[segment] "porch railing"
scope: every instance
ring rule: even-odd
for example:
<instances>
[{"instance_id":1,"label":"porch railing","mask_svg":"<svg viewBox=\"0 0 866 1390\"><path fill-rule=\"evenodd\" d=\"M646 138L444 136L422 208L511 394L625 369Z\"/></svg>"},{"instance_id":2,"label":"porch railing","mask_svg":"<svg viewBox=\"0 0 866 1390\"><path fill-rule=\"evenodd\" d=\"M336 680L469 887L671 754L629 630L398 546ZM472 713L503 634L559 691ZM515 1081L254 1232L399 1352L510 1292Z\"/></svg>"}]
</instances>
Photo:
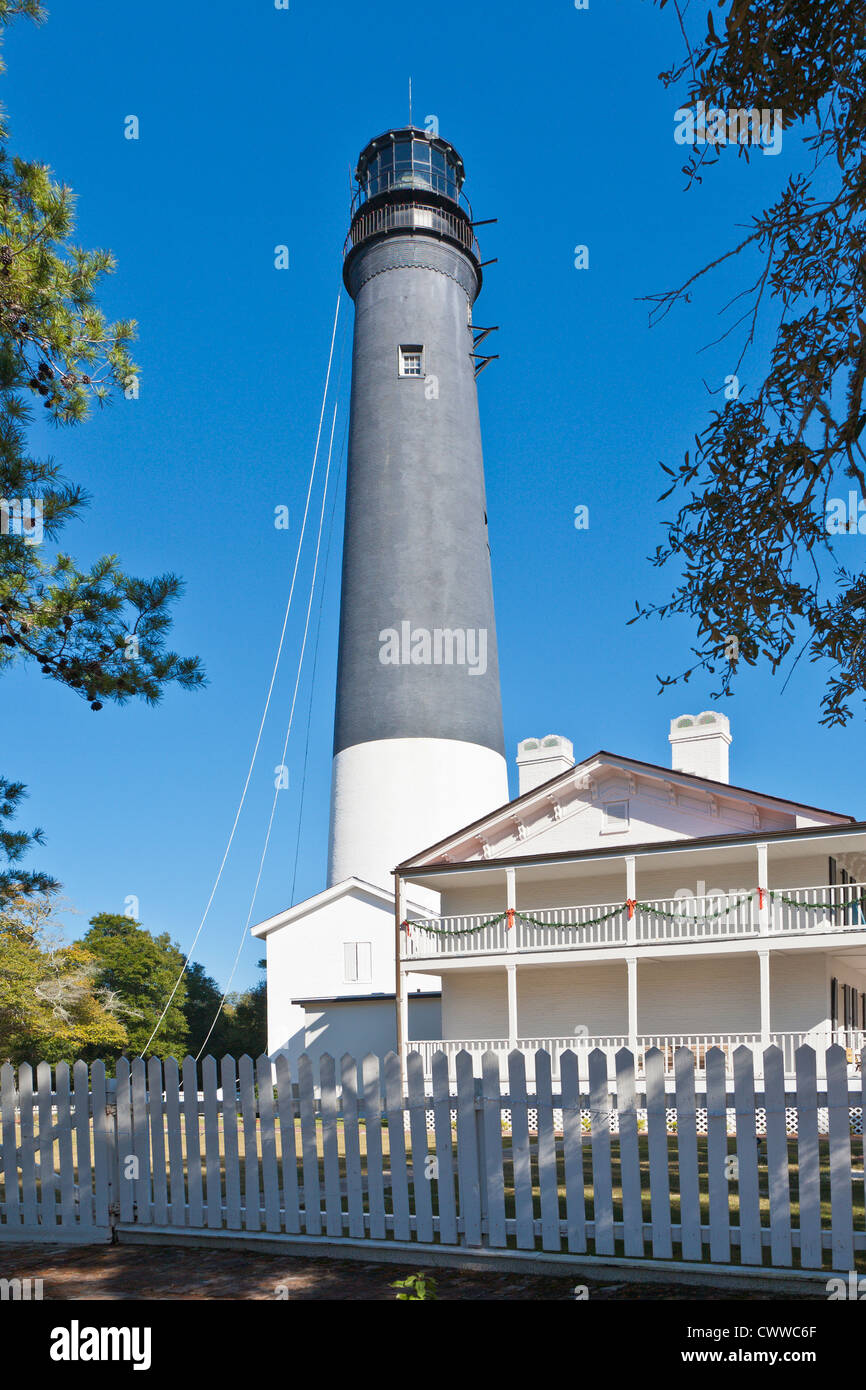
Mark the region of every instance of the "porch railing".
<instances>
[{"instance_id":1,"label":"porch railing","mask_svg":"<svg viewBox=\"0 0 866 1390\"><path fill-rule=\"evenodd\" d=\"M759 1070L761 1058L761 1036L759 1032L705 1034L638 1034L636 1058L638 1073L644 1076L646 1054L654 1047L662 1053L665 1076L675 1075L675 1056L678 1049L685 1047L693 1053L697 1071L703 1073L706 1066L706 1055L714 1047L725 1053L727 1073L733 1075L733 1054L742 1044L752 1048ZM866 1045L866 1031L855 1029L815 1029L807 1031L772 1032L769 1043L782 1049L786 1075L795 1072L795 1053L800 1046L807 1045L815 1049L820 1060L829 1045L838 1044L847 1049L850 1075L859 1074L859 1058ZM532 1059L539 1049L550 1054L553 1076L559 1076L561 1054L570 1050L577 1055L585 1070L589 1052L598 1049L603 1051L611 1068L617 1052L629 1046L626 1035L575 1035L577 1036L518 1038L516 1048ZM457 1054L465 1049L477 1060L490 1050L499 1056L502 1075L506 1075L508 1054L511 1050L507 1038L486 1039L410 1040L407 1050L421 1053L425 1075L430 1076L433 1056L437 1051L445 1052L452 1072Z\"/></svg>"},{"instance_id":2,"label":"porch railing","mask_svg":"<svg viewBox=\"0 0 866 1390\"><path fill-rule=\"evenodd\" d=\"M404 939L403 957L405 961L490 954L574 950L631 944L721 940L746 937L837 932L866 928L866 906L859 898L866 895L866 885L849 884L768 890L764 896L765 909L762 915L758 889L691 897L636 900L630 919L626 903L599 903L550 908L516 908L511 929L502 906L480 913L434 918L411 921Z\"/></svg>"}]
</instances>

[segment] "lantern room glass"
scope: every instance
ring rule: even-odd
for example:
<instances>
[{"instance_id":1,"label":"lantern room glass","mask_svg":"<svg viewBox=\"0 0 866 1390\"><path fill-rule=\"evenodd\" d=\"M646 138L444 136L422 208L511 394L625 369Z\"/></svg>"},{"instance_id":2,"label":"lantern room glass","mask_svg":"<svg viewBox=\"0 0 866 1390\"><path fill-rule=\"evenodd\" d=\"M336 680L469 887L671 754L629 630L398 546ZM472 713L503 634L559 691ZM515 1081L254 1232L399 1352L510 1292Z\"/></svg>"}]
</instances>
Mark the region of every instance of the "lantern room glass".
<instances>
[{"instance_id":1,"label":"lantern room glass","mask_svg":"<svg viewBox=\"0 0 866 1390\"><path fill-rule=\"evenodd\" d=\"M361 198L369 198L393 190L416 188L437 193L458 202L461 182L457 167L447 152L434 146L427 139L407 137L393 140L368 160L360 178Z\"/></svg>"}]
</instances>

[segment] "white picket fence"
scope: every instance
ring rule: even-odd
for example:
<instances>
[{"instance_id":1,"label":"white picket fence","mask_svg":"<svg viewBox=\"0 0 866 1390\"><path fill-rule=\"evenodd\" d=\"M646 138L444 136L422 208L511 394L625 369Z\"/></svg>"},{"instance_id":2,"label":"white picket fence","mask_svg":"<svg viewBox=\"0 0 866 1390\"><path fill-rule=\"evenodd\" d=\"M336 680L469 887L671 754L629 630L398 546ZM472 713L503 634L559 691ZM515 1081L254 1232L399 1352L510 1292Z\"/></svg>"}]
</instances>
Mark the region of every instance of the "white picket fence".
<instances>
[{"instance_id":1,"label":"white picket fence","mask_svg":"<svg viewBox=\"0 0 866 1390\"><path fill-rule=\"evenodd\" d=\"M852 1115L863 1113L863 1082L851 1083L842 1047L826 1050L826 1082L818 1080L815 1051L803 1046L796 1054L796 1090L786 1092L783 1054L777 1047L766 1050L758 1090L753 1050L741 1046L734 1055L733 1087L722 1050L709 1050L701 1073L686 1048L676 1053L674 1092L665 1087L664 1054L655 1048L646 1056L646 1077L636 1078L632 1053L621 1049L612 1066L601 1049L584 1059L565 1051L555 1089L548 1052L535 1054L533 1089L527 1088L525 1054L512 1052L505 1084L495 1054L457 1056L455 1090L444 1053L432 1059L432 1085L426 1085L421 1055L410 1053L404 1078L396 1055L362 1060L322 1058L317 1078L307 1057L292 1078L286 1059L204 1059L199 1077L194 1060L118 1062L116 1080L108 1083L104 1064L47 1067L0 1068L0 1239L108 1240L112 1229L223 1235L251 1232L323 1242L412 1242L424 1248L513 1250L785 1268L853 1270L865 1260L863 1138L852 1134Z\"/></svg>"}]
</instances>

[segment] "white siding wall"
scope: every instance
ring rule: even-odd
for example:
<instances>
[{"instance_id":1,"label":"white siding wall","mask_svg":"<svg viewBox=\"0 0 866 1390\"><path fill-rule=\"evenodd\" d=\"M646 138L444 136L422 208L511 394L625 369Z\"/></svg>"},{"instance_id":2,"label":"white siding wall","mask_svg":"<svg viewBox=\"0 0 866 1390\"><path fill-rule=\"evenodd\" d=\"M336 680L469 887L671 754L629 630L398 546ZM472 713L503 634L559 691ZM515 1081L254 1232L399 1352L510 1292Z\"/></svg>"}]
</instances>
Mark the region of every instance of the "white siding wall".
<instances>
[{"instance_id":1,"label":"white siding wall","mask_svg":"<svg viewBox=\"0 0 866 1390\"><path fill-rule=\"evenodd\" d=\"M771 1029L775 1032L807 1031L813 1028L823 1026L828 1019L829 1009L829 985L825 982L824 955L810 952L770 953L771 1012Z\"/></svg>"},{"instance_id":2,"label":"white siding wall","mask_svg":"<svg viewBox=\"0 0 866 1390\"><path fill-rule=\"evenodd\" d=\"M518 1035L525 1037L565 1037L574 1035L576 1030L584 1029L590 1034L624 1034L627 1029L627 970L624 960L607 963L592 963L582 967L528 968L517 973L518 999Z\"/></svg>"},{"instance_id":3,"label":"white siding wall","mask_svg":"<svg viewBox=\"0 0 866 1390\"><path fill-rule=\"evenodd\" d=\"M646 1034L676 1033L757 1032L760 1028L760 979L757 953L708 957L658 959L638 963L638 1032ZM607 963L517 968L518 1030L519 1037L569 1037L584 1028L590 1035L618 1035L627 1033L627 970L623 959ZM772 952L770 957L771 1031L805 1033L828 1020L831 976L866 992L866 975L822 952ZM443 972L442 1037L467 1039L508 1036L506 970Z\"/></svg>"},{"instance_id":4,"label":"white siding wall","mask_svg":"<svg viewBox=\"0 0 866 1390\"><path fill-rule=\"evenodd\" d=\"M381 1057L396 1049L396 1006L394 1000L378 1001L357 1001L330 1004L317 1010L308 1010L305 1019L305 1050L314 1062L314 1075L318 1075L318 1059L327 1052L338 1062L346 1052L359 1060L368 1053ZM441 1036L441 1005L438 999L408 999L408 1031L410 1044L413 1039L435 1039ZM363 1052L359 1051L359 1041L364 1038Z\"/></svg>"},{"instance_id":5,"label":"white siding wall","mask_svg":"<svg viewBox=\"0 0 866 1390\"><path fill-rule=\"evenodd\" d=\"M342 895L281 928L267 934L268 1051L271 1056L286 1050L293 1065L305 1047L305 1013L291 1000L338 995L391 994L395 991L394 907L357 891ZM371 980L354 982L345 978L344 944L357 941L371 943ZM349 1050L358 1057L377 1050L378 1026L373 1024L368 1036L362 1010L352 1015L359 1027ZM414 973L407 977L406 989L439 990L439 978Z\"/></svg>"},{"instance_id":6,"label":"white siding wall","mask_svg":"<svg viewBox=\"0 0 866 1390\"><path fill-rule=\"evenodd\" d=\"M507 1037L508 1025L506 971L473 971L449 973L442 981L442 1038L482 1039Z\"/></svg>"},{"instance_id":7,"label":"white siding wall","mask_svg":"<svg viewBox=\"0 0 866 1390\"><path fill-rule=\"evenodd\" d=\"M642 1033L741 1032L757 1031L760 1026L760 998L758 961L756 956L721 956L714 959L684 959L642 962L638 970L638 1031Z\"/></svg>"},{"instance_id":8,"label":"white siding wall","mask_svg":"<svg viewBox=\"0 0 866 1390\"><path fill-rule=\"evenodd\" d=\"M637 898L645 900L672 898L687 891L697 895L703 883L703 893L754 891L758 885L757 851L751 848L735 856L726 850L723 857L713 852L684 854L675 868L644 869L639 858L636 864ZM545 882L522 882L519 868L516 875L517 904L523 908L560 907L625 901L626 877L624 861L617 859L605 868L598 864L576 865L568 877L552 877ZM769 849L769 882L766 886L783 890L822 885L828 883L828 856L821 854L804 855L794 859L774 859L772 843ZM479 887L442 892L442 915L502 911L505 905L505 891L502 883L479 873Z\"/></svg>"}]
</instances>

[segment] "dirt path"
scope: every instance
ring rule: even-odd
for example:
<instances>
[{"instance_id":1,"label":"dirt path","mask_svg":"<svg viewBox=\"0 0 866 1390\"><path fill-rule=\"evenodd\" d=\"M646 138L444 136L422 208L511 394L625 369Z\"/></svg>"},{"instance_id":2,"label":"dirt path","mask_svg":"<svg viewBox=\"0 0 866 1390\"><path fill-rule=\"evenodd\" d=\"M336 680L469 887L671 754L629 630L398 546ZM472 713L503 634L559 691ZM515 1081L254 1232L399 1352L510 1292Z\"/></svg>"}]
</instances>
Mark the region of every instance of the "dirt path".
<instances>
[{"instance_id":1,"label":"dirt path","mask_svg":"<svg viewBox=\"0 0 866 1390\"><path fill-rule=\"evenodd\" d=\"M379 1301L396 1299L390 1282L417 1271L410 1258L405 1267L367 1262L297 1257L271 1253L123 1245L82 1247L26 1244L0 1246L0 1278L42 1278L44 1300L250 1300ZM797 1296L758 1292L726 1292L707 1287L589 1280L580 1276L544 1277L441 1269L427 1271L436 1279L438 1298L453 1301L478 1300L573 1300L576 1283L587 1285L590 1300L715 1301L725 1297L742 1301L776 1301ZM803 1294L803 1301L811 1301L816 1295Z\"/></svg>"}]
</instances>

